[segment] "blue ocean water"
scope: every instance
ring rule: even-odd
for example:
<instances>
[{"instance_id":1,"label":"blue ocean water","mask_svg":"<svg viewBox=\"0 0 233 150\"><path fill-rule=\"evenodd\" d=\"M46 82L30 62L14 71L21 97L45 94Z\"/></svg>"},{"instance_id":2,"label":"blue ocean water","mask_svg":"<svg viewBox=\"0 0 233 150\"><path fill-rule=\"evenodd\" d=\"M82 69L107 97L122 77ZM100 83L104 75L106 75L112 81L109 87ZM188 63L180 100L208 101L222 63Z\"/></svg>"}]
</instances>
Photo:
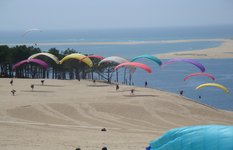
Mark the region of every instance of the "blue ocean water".
<instances>
[{"instance_id":1,"label":"blue ocean water","mask_svg":"<svg viewBox=\"0 0 233 150\"><path fill-rule=\"evenodd\" d=\"M209 78L204 76L192 77L185 81L182 79L186 76L192 73L196 73L201 71L197 67L189 63L179 62L164 66L165 67L161 68L155 63L146 59L142 59L138 61L146 64L153 69L151 75L141 69L137 69L135 73L133 74L132 78L132 82L137 86L144 86L144 82L147 81L148 83L148 87L176 93L178 94L180 90L184 90L184 96L190 98L195 101L196 101L218 108L233 111L233 59L217 59L196 60L204 65L206 69L206 73L212 74L216 79L215 81ZM199 85L205 83L214 83L212 82L221 84L227 87L230 92L229 94L224 93L221 89L214 87L207 87L197 90L194 89ZM123 81L123 68L120 73L120 81ZM199 100L199 94L202 97ZM163 60L161 61L165 62L168 60ZM115 80L115 75L112 79Z\"/></svg>"},{"instance_id":2,"label":"blue ocean water","mask_svg":"<svg viewBox=\"0 0 233 150\"><path fill-rule=\"evenodd\" d=\"M51 42L93 42L91 41L100 42L110 42L139 41L162 40L182 40L187 39L220 38L233 38L233 26L207 26L205 27L187 27L165 28L150 28L132 29L98 30L47 30L41 29L41 31L37 31L31 32L25 35L23 34L28 30L16 31L3 31L2 32L0 28L0 43L28 43Z\"/></svg>"},{"instance_id":3,"label":"blue ocean water","mask_svg":"<svg viewBox=\"0 0 233 150\"><path fill-rule=\"evenodd\" d=\"M38 43L37 45L43 51L47 51L51 48L56 48L62 51L66 50L68 48L87 54L94 54L101 55L105 57L114 55L123 57L127 59L130 59L136 56L144 54L157 54L178 51L195 50L220 46L221 42L193 42L157 44L109 45L105 44L99 45L76 45L71 42L120 42L170 40L200 39L211 38L233 38L233 26L225 26L223 27L202 27L170 28L144 29L132 29L110 30L97 30L75 31L71 30L61 31L48 31L44 30L37 32L28 33L26 36L22 36L25 31L0 31L0 44L8 44L14 46L10 44L25 43ZM226 94L222 91L216 88L207 87L199 90L195 90L195 87L203 83L209 82L213 82L212 80L206 77L194 77L184 82L183 79L186 75L200 71L192 65L185 63L175 63L167 66L162 69L152 62L148 60L139 60L144 63L145 63L151 67L153 71L151 75L138 68L133 77L134 86L144 86L144 82L147 81L149 87L168 91L176 93L180 90L184 90L184 95L196 101L210 105L217 108L233 111L233 63L233 59L210 59L206 60L197 60L200 62L206 67L206 72L215 76L217 80L214 82L224 85L230 90L230 94ZM70 42L70 45L61 45L41 46L39 43L50 43L55 42L59 43ZM201 100L197 97L201 95Z\"/></svg>"}]
</instances>

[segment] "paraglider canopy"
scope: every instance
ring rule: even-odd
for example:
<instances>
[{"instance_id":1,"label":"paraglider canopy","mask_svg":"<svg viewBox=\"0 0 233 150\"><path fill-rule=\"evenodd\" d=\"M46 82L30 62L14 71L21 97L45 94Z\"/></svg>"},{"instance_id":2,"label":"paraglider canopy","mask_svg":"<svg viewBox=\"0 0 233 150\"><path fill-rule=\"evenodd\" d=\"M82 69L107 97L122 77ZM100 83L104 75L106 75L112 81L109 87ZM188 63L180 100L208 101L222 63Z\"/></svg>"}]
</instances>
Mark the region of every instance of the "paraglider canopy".
<instances>
[{"instance_id":1,"label":"paraglider canopy","mask_svg":"<svg viewBox=\"0 0 233 150\"><path fill-rule=\"evenodd\" d=\"M128 60L121 57L115 56L109 56L111 57L107 57L100 61L98 65L100 65L105 62L114 62L118 64L125 63L123 62L128 62Z\"/></svg>"},{"instance_id":2,"label":"paraglider canopy","mask_svg":"<svg viewBox=\"0 0 233 150\"><path fill-rule=\"evenodd\" d=\"M200 73L196 73L190 74L184 78L184 82L185 81L191 77L198 76L206 76L212 79L213 80L215 80L215 77L212 75L207 73L199 72Z\"/></svg>"},{"instance_id":3,"label":"paraglider canopy","mask_svg":"<svg viewBox=\"0 0 233 150\"><path fill-rule=\"evenodd\" d=\"M213 125L208 125L204 126L190 126L179 128L177 128L170 130L157 139L149 143L150 150L208 150L214 150L218 149L225 150L232 150L233 148L232 140L233 138L233 126Z\"/></svg>"},{"instance_id":4,"label":"paraglider canopy","mask_svg":"<svg viewBox=\"0 0 233 150\"><path fill-rule=\"evenodd\" d=\"M151 68L146 65L142 63L136 62L124 62L126 63L122 63L116 66L114 69L115 70L121 67L138 67L143 69L149 73L150 73L153 71L150 69Z\"/></svg>"},{"instance_id":5,"label":"paraglider canopy","mask_svg":"<svg viewBox=\"0 0 233 150\"><path fill-rule=\"evenodd\" d=\"M30 62L35 63L41 66L46 69L48 68L48 64L45 62L41 60L37 59L25 59L27 60L23 60L19 62L14 65L13 65L12 69L15 70L22 65L26 63L32 63Z\"/></svg>"},{"instance_id":6,"label":"paraglider canopy","mask_svg":"<svg viewBox=\"0 0 233 150\"><path fill-rule=\"evenodd\" d=\"M25 31L22 35L22 36L26 36L28 33L36 31L39 32L43 31L41 29L33 28L35 29L30 29Z\"/></svg>"},{"instance_id":7,"label":"paraglider canopy","mask_svg":"<svg viewBox=\"0 0 233 150\"><path fill-rule=\"evenodd\" d=\"M132 62L136 61L137 59L146 58L151 60L155 62L160 66L162 65L162 61L156 57L152 55L144 54L145 55L141 55L133 58L131 61Z\"/></svg>"},{"instance_id":8,"label":"paraglider canopy","mask_svg":"<svg viewBox=\"0 0 233 150\"><path fill-rule=\"evenodd\" d=\"M55 55L48 53L39 53L31 55L28 59L37 58L35 57L42 56L40 55L46 56L52 59L55 63L59 64L59 60L58 59Z\"/></svg>"},{"instance_id":9,"label":"paraglider canopy","mask_svg":"<svg viewBox=\"0 0 233 150\"><path fill-rule=\"evenodd\" d=\"M162 64L162 67L166 65L171 64L175 62L185 62L190 63L194 65L199 68L202 72L205 72L205 67L200 63L192 59L182 58L175 58L171 59L168 61Z\"/></svg>"},{"instance_id":10,"label":"paraglider canopy","mask_svg":"<svg viewBox=\"0 0 233 150\"><path fill-rule=\"evenodd\" d=\"M63 58L60 62L61 65L64 61L66 61L70 59L74 59L79 60L83 62L89 66L90 67L94 66L93 65L93 64L90 58L89 58L82 54L77 53L73 53L73 54L68 55Z\"/></svg>"},{"instance_id":11,"label":"paraglider canopy","mask_svg":"<svg viewBox=\"0 0 233 150\"><path fill-rule=\"evenodd\" d=\"M197 90L201 88L210 86L215 87L222 89L225 93L229 93L229 90L224 86L220 84L214 83L205 83L203 84L202 84L196 87L196 91Z\"/></svg>"},{"instance_id":12,"label":"paraglider canopy","mask_svg":"<svg viewBox=\"0 0 233 150\"><path fill-rule=\"evenodd\" d=\"M105 58L103 56L95 55L90 55L88 56L87 56L84 58L83 59L87 58L86 57L90 58L94 58L102 60L103 59Z\"/></svg>"}]
</instances>

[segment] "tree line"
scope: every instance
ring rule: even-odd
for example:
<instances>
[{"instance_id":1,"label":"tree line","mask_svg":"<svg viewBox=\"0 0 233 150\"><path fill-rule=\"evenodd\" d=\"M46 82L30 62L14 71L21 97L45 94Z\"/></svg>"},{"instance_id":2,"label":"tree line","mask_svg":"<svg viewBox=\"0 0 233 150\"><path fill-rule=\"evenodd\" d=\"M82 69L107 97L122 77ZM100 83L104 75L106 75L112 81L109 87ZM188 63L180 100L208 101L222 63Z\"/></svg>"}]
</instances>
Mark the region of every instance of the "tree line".
<instances>
[{"instance_id":1,"label":"tree line","mask_svg":"<svg viewBox=\"0 0 233 150\"><path fill-rule=\"evenodd\" d=\"M87 65L80 61L73 59L65 62L61 65L56 64L54 61L47 57L43 56L39 56L36 58L46 62L50 66L47 70L33 63L28 63L23 65L19 67L15 70L12 70L13 65L23 60L28 59L31 55L42 52L40 48L31 46L22 45L18 46L10 47L6 45L2 45L0 48L0 78L10 78L14 77L21 78L40 78L63 79L87 79L85 78L92 79L97 78L107 80L109 83L111 79L110 72L113 72L114 64L110 64L98 66L99 59L92 58L93 66L91 69ZM47 51L56 56L60 60L67 55L74 53L78 53L78 51L69 48L64 51L61 51L55 48L52 48ZM94 78L94 73L96 74ZM87 55L89 54L84 54Z\"/></svg>"}]
</instances>

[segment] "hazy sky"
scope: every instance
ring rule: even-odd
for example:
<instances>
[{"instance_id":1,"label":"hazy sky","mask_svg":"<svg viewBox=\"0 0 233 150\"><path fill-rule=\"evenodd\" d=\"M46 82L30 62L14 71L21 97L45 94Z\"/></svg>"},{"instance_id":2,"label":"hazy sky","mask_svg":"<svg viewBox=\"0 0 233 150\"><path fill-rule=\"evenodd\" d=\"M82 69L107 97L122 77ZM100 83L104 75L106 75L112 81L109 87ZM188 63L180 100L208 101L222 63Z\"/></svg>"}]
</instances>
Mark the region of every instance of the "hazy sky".
<instances>
[{"instance_id":1,"label":"hazy sky","mask_svg":"<svg viewBox=\"0 0 233 150\"><path fill-rule=\"evenodd\" d=\"M190 26L217 25L233 25L233 0L0 0L0 30L23 30L32 28L47 29L81 29L110 28L130 28L157 27Z\"/></svg>"}]
</instances>

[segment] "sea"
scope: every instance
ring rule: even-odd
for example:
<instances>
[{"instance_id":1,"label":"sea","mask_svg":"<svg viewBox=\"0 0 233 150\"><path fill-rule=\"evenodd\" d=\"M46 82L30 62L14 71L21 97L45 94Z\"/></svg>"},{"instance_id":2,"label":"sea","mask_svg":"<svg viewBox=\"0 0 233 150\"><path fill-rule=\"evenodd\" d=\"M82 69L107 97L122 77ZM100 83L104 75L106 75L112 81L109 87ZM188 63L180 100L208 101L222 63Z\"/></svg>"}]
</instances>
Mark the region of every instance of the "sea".
<instances>
[{"instance_id":1,"label":"sea","mask_svg":"<svg viewBox=\"0 0 233 150\"><path fill-rule=\"evenodd\" d=\"M217 39L222 38L229 39L233 39L233 25L227 26L216 26L194 27L159 28L122 29L70 30L45 30L41 29L25 33L26 30L18 31L0 31L0 45L5 44L11 46L19 44L33 45L33 46L38 47L45 52L51 48L55 48L61 51L61 52L69 48L85 54L94 54L106 57L111 56L119 56L129 60L137 56L144 54L153 54L153 55L170 52L196 50L217 47L222 44L221 42L209 41L204 41L169 43L154 43L146 44L143 42L152 41L183 40L202 39ZM137 61L147 64L152 69L152 73L150 74L141 69L137 69L132 76L132 81L135 87L138 86L144 86L145 81L149 82L147 87L175 93L179 94L180 89L184 91L184 96L192 100L215 108L233 111L233 59L199 59L195 60L205 65L206 72L211 74L217 79L214 81L207 77L193 77L185 81L182 79L186 76L192 73L201 72L198 68L191 64L182 62L179 62L164 66L162 68L152 61L145 59L141 59ZM221 84L228 88L229 93L224 93L221 89L213 87L205 87L196 91L195 88L199 85L205 83L212 83L212 82ZM119 71L119 83L123 82L123 69ZM131 42L136 44L119 44L122 42ZM103 44L92 44L93 42L101 43ZM169 61L162 58L162 62ZM114 73L112 81L116 78ZM87 43L82 45L76 43ZM49 44L40 44L41 43L51 43ZM118 44L113 44L117 42Z\"/></svg>"}]
</instances>

